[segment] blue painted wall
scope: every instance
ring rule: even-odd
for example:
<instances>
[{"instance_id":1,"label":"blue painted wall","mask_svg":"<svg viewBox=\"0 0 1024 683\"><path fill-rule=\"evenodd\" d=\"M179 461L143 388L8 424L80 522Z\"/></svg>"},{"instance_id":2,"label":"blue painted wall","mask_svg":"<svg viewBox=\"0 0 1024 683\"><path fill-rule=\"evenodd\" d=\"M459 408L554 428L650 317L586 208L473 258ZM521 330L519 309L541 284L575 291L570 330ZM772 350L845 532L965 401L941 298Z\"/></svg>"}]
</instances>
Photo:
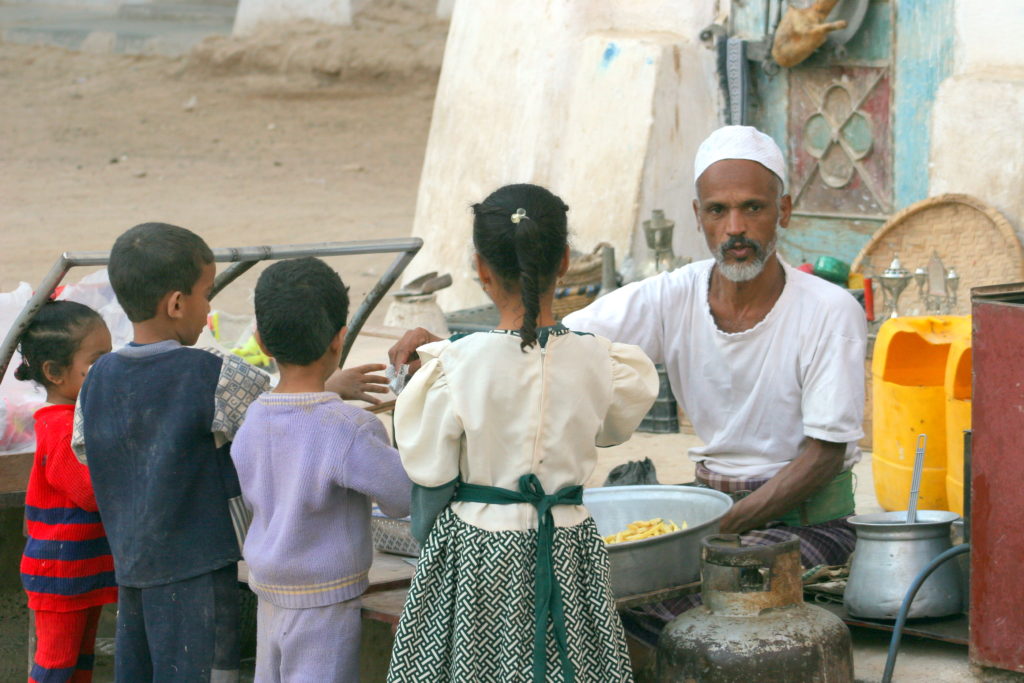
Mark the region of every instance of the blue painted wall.
<instances>
[{"instance_id":1,"label":"blue painted wall","mask_svg":"<svg viewBox=\"0 0 1024 683\"><path fill-rule=\"evenodd\" d=\"M953 0L899 0L896 6L896 38L893 136L894 150L894 197L896 211L927 197L928 190L931 111L938 86L952 71L954 33L953 18L954 11Z\"/></svg>"}]
</instances>

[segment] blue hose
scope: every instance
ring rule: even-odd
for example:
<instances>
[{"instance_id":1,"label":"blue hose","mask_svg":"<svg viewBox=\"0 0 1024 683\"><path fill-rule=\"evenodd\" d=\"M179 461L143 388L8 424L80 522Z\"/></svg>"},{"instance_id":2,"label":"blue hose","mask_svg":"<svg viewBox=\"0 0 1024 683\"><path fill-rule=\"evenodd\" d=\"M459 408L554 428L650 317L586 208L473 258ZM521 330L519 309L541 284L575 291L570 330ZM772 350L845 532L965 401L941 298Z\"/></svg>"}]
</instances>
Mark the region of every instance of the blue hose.
<instances>
[{"instance_id":1,"label":"blue hose","mask_svg":"<svg viewBox=\"0 0 1024 683\"><path fill-rule=\"evenodd\" d=\"M965 543L949 549L934 558L914 579L909 588L901 605L890 642L882 683L891 683L894 668L902 634L910 607L918 591L934 570L951 558L961 554L967 553L970 549L970 543Z\"/></svg>"}]
</instances>

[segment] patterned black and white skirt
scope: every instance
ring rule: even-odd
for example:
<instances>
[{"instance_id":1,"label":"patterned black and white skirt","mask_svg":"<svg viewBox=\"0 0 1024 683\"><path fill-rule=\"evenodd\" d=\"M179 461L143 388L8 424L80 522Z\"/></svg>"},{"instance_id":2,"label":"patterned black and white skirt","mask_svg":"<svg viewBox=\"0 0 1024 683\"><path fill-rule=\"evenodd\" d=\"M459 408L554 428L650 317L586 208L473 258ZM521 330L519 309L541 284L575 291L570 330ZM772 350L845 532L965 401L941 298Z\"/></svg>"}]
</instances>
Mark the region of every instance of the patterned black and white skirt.
<instances>
[{"instance_id":1,"label":"patterned black and white skirt","mask_svg":"<svg viewBox=\"0 0 1024 683\"><path fill-rule=\"evenodd\" d=\"M494 682L530 683L532 679L536 530L490 532L464 522L450 508L443 511L425 543L397 631L388 677L389 683ZM624 633L609 590L609 563L606 549L592 519L572 527L555 528L552 563L563 597L569 656L575 667L577 683L614 683L633 681ZM549 622L547 642L547 682L562 683L561 665Z\"/></svg>"}]
</instances>

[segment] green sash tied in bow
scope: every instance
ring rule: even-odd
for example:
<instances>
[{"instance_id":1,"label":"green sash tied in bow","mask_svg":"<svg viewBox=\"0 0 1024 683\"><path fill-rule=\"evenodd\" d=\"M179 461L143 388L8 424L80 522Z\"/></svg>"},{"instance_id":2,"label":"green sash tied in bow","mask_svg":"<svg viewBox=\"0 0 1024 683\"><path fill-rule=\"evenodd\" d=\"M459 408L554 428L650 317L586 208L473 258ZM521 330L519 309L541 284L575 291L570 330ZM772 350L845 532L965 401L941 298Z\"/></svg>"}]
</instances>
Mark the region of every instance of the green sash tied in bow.
<instances>
[{"instance_id":1,"label":"green sash tied in bow","mask_svg":"<svg viewBox=\"0 0 1024 683\"><path fill-rule=\"evenodd\" d=\"M583 487L578 485L565 487L552 495L546 495L537 476L531 473L519 477L519 491L460 482L452 500L456 501L503 505L510 504L527 503L536 507L538 518L535 581L535 619L533 665L533 679L535 683L544 683L546 676L546 633L548 617L550 615L555 640L562 665L564 682L570 683L574 682L574 669L568 657L567 636L561 592L554 573L552 549L555 524L550 508L557 505L581 505Z\"/></svg>"}]
</instances>

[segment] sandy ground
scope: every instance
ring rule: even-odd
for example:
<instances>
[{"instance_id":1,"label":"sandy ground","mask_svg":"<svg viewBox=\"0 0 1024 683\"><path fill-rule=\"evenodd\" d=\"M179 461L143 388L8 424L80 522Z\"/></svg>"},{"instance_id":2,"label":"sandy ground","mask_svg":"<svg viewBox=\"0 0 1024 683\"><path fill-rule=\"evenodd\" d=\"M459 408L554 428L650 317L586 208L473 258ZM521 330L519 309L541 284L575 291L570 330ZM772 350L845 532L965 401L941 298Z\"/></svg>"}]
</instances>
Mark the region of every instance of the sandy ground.
<instances>
[{"instance_id":1,"label":"sandy ground","mask_svg":"<svg viewBox=\"0 0 1024 683\"><path fill-rule=\"evenodd\" d=\"M212 247L407 236L410 230L440 56L415 69L406 65L393 73L376 68L345 77L294 65L296 57L281 56L279 65L225 60L224 54L246 55L253 47L216 38L190 58L173 59L73 53L54 48L0 45L0 117L4 131L0 145L0 291L12 290L21 279L35 284L60 251L107 249L118 234L136 223L155 220L183 225L203 235ZM364 294L391 257L350 257L335 264L357 298ZM255 279L251 276L229 289L215 305L233 313L248 310L247 293ZM433 42L443 46L443 31Z\"/></svg>"}]
</instances>

